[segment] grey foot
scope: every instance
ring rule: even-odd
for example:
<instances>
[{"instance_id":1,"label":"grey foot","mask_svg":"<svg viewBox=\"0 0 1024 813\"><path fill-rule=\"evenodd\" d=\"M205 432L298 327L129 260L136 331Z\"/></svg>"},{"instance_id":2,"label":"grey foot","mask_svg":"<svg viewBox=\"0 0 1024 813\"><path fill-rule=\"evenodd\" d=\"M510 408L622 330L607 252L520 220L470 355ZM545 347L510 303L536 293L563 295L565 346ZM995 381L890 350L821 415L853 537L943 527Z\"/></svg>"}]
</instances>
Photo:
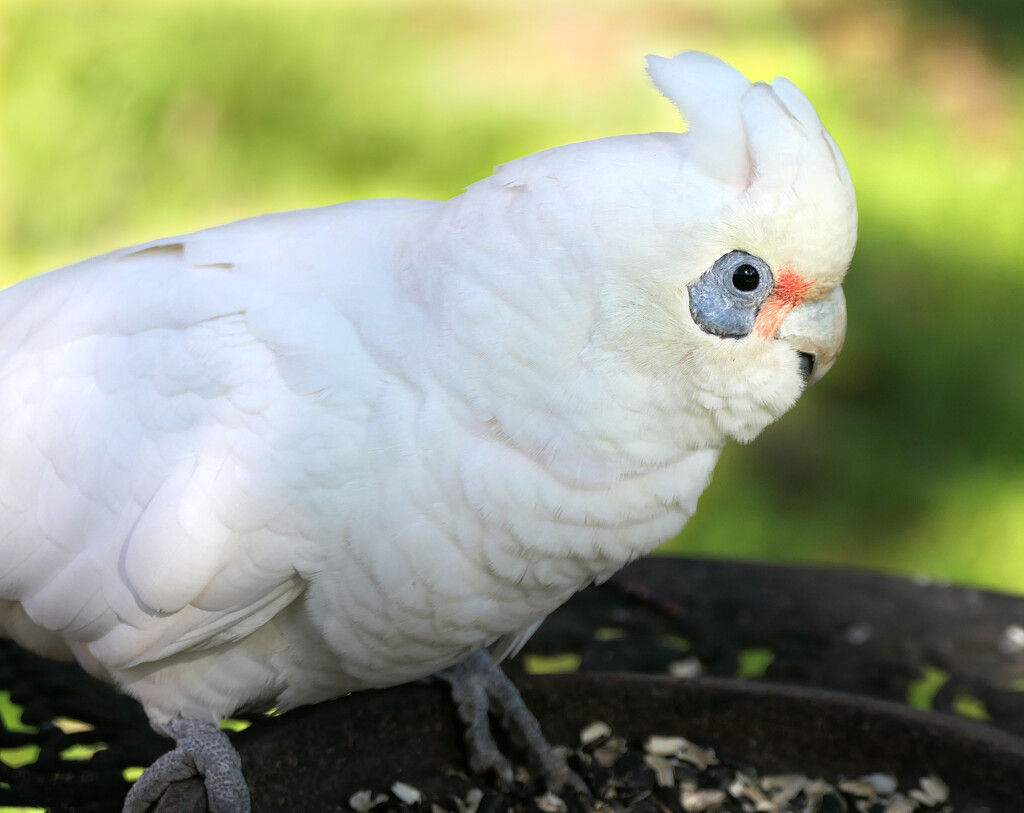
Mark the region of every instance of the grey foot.
<instances>
[{"instance_id":1,"label":"grey foot","mask_svg":"<svg viewBox=\"0 0 1024 813\"><path fill-rule=\"evenodd\" d=\"M226 734L214 723L176 716L165 724L153 728L176 741L175 749L165 754L145 770L129 791L124 804L123 813L145 813L172 782L198 775L202 776L207 793L209 813L250 813L250 802L248 789L242 774L240 759Z\"/></svg>"},{"instance_id":2,"label":"grey foot","mask_svg":"<svg viewBox=\"0 0 1024 813\"><path fill-rule=\"evenodd\" d=\"M491 769L505 788L510 787L514 778L512 764L500 751L491 734L488 716L489 709L497 713L506 729L521 739L532 761L541 771L550 790L558 792L567 787L589 797L589 791L581 778L571 771L564 758L555 752L544 737L538 722L525 704L515 686L494 662L490 653L482 649L475 652L457 665L437 673L438 677L449 684L460 718L466 726L465 734L472 771L482 774Z\"/></svg>"}]
</instances>

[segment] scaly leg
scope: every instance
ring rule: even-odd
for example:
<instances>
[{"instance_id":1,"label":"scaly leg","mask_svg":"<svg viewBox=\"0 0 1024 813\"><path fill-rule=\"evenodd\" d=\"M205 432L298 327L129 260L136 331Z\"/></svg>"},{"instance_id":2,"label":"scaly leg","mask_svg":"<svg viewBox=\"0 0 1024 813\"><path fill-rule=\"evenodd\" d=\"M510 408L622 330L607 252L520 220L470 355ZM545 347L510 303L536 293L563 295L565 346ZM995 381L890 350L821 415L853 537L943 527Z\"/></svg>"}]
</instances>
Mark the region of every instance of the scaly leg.
<instances>
[{"instance_id":1,"label":"scaly leg","mask_svg":"<svg viewBox=\"0 0 1024 813\"><path fill-rule=\"evenodd\" d=\"M470 766L474 772L494 771L502 785L511 786L513 775L511 763L500 751L491 734L488 716L489 709L493 708L507 729L520 736L532 760L540 769L550 789L557 792L568 786L578 792L589 795L585 783L570 770L565 760L554 751L543 736L539 724L522 699L517 689L493 660L489 652L481 648L454 666L437 673L438 677L449 684L460 718L466 726L465 736L470 753Z\"/></svg>"},{"instance_id":2,"label":"scaly leg","mask_svg":"<svg viewBox=\"0 0 1024 813\"><path fill-rule=\"evenodd\" d=\"M123 813L144 813L161 795L170 783L200 774L206 787L210 813L250 813L250 802L248 789L241 771L241 761L227 735L214 723L176 716L166 723L153 726L158 732L175 740L176 748L165 754L145 770L129 791L124 804Z\"/></svg>"}]
</instances>

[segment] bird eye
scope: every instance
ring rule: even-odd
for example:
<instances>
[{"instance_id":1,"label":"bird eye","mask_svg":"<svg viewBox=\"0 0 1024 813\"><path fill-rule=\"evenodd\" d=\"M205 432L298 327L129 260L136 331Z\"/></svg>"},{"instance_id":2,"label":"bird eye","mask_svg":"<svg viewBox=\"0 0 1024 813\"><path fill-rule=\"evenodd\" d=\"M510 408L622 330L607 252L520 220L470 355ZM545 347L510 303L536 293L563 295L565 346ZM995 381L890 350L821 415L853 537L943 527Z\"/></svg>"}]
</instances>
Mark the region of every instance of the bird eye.
<instances>
[{"instance_id":1,"label":"bird eye","mask_svg":"<svg viewBox=\"0 0 1024 813\"><path fill-rule=\"evenodd\" d=\"M749 264L742 264L733 271L732 278L732 284L738 291L745 292L749 292L757 289L760 281L760 275L757 269L753 266Z\"/></svg>"},{"instance_id":2,"label":"bird eye","mask_svg":"<svg viewBox=\"0 0 1024 813\"><path fill-rule=\"evenodd\" d=\"M697 279L688 284L690 314L694 321L704 332L724 338L742 338L752 331L760 309L770 294L774 283L773 273L769 265L757 256L741 250L733 250L722 256Z\"/></svg>"}]
</instances>

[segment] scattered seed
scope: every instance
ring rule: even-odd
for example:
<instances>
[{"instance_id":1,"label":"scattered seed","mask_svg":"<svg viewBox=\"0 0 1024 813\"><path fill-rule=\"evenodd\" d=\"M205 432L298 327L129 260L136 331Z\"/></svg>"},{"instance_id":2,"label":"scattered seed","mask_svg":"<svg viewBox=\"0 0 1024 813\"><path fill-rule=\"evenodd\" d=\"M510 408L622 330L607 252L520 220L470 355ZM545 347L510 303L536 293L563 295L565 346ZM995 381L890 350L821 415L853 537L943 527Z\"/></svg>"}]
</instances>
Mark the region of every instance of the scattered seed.
<instances>
[{"instance_id":1,"label":"scattered seed","mask_svg":"<svg viewBox=\"0 0 1024 813\"><path fill-rule=\"evenodd\" d=\"M471 788L466 794L464 799L453 797L457 813L477 813L484 792L477 788Z\"/></svg>"},{"instance_id":2,"label":"scattered seed","mask_svg":"<svg viewBox=\"0 0 1024 813\"><path fill-rule=\"evenodd\" d=\"M895 777L889 774L877 773L873 773L862 777L861 781L868 782L873 785L877 794L885 796L893 794L896 790L898 786L898 782Z\"/></svg>"},{"instance_id":3,"label":"scattered seed","mask_svg":"<svg viewBox=\"0 0 1024 813\"><path fill-rule=\"evenodd\" d=\"M916 807L914 803L901 794L898 794L886 805L884 813L913 813Z\"/></svg>"},{"instance_id":4,"label":"scattered seed","mask_svg":"<svg viewBox=\"0 0 1024 813\"><path fill-rule=\"evenodd\" d=\"M937 803L943 803L948 799L949 793L949 788L941 779L933 775L922 777L919 784L922 790L926 793Z\"/></svg>"},{"instance_id":5,"label":"scattered seed","mask_svg":"<svg viewBox=\"0 0 1024 813\"><path fill-rule=\"evenodd\" d=\"M999 643L999 649L1004 653L1011 654L1024 651L1024 628L1018 625L1009 625L1004 629L1002 637Z\"/></svg>"},{"instance_id":6,"label":"scattered seed","mask_svg":"<svg viewBox=\"0 0 1024 813\"><path fill-rule=\"evenodd\" d=\"M609 725L601 721L595 721L584 728L579 734L580 744L585 748L601 740L606 739L611 736L612 731Z\"/></svg>"},{"instance_id":7,"label":"scattered seed","mask_svg":"<svg viewBox=\"0 0 1024 813\"><path fill-rule=\"evenodd\" d=\"M609 768L616 762L623 752L614 748L603 747L596 750L593 755L598 764L605 768Z\"/></svg>"},{"instance_id":8,"label":"scattered seed","mask_svg":"<svg viewBox=\"0 0 1024 813\"><path fill-rule=\"evenodd\" d=\"M672 787L675 783L675 774L674 765L667 759L663 757L648 754L644 756L644 763L654 771L656 780L659 787Z\"/></svg>"},{"instance_id":9,"label":"scattered seed","mask_svg":"<svg viewBox=\"0 0 1024 813\"><path fill-rule=\"evenodd\" d=\"M873 636L873 629L871 625L866 623L859 623L852 625L845 630L843 634L844 639L852 645L859 646L867 642Z\"/></svg>"},{"instance_id":10,"label":"scattered seed","mask_svg":"<svg viewBox=\"0 0 1024 813\"><path fill-rule=\"evenodd\" d=\"M856 780L843 780L838 783L839 790L850 795L871 800L875 799L878 794L875 784L865 779L860 779Z\"/></svg>"},{"instance_id":11,"label":"scattered seed","mask_svg":"<svg viewBox=\"0 0 1024 813\"><path fill-rule=\"evenodd\" d=\"M349 798L348 803L350 808L357 813L366 813L374 807L388 801L388 797L384 794L380 793L375 794L372 790L367 789L355 792Z\"/></svg>"},{"instance_id":12,"label":"scattered seed","mask_svg":"<svg viewBox=\"0 0 1024 813\"><path fill-rule=\"evenodd\" d=\"M664 757L676 756L681 749L690 745L689 741L681 737L671 736L651 735L645 742L644 749L647 754Z\"/></svg>"},{"instance_id":13,"label":"scattered seed","mask_svg":"<svg viewBox=\"0 0 1024 813\"><path fill-rule=\"evenodd\" d=\"M595 798L584 803L575 795L537 794L543 789L539 777L520 766L515 771L516 785L506 790L471 788L460 798L432 799L404 781L391 786L392 796L363 789L348 798L352 813L523 813L749 813L957 813L947 801L951 790L938 776L923 776L917 787L901 791L893 774L877 772L832 783L796 773L759 775L754 767L733 761L720 761L713 749L700 746L681 736L655 735L647 738L639 748L617 736L605 722L595 720L579 732L580 745L576 749L558 748L588 785Z\"/></svg>"},{"instance_id":14,"label":"scattered seed","mask_svg":"<svg viewBox=\"0 0 1024 813\"><path fill-rule=\"evenodd\" d=\"M372 795L372 790L367 789L354 792L349 798L348 803L350 808L358 813L366 813L371 807L370 802Z\"/></svg>"},{"instance_id":15,"label":"scattered seed","mask_svg":"<svg viewBox=\"0 0 1024 813\"><path fill-rule=\"evenodd\" d=\"M702 771L707 769L710 765L717 765L719 761L713 749L703 749L688 742L688 747L677 754L678 758L695 766Z\"/></svg>"},{"instance_id":16,"label":"scattered seed","mask_svg":"<svg viewBox=\"0 0 1024 813\"><path fill-rule=\"evenodd\" d=\"M417 788L402 782L395 782L390 789L393 795L407 805L413 805L422 801L422 794Z\"/></svg>"},{"instance_id":17,"label":"scattered seed","mask_svg":"<svg viewBox=\"0 0 1024 813\"><path fill-rule=\"evenodd\" d=\"M798 780L801 784L806 783L807 778L797 774L770 774L762 777L759 781L760 786L767 792L772 792L780 790L789 786L794 780Z\"/></svg>"},{"instance_id":18,"label":"scattered seed","mask_svg":"<svg viewBox=\"0 0 1024 813\"><path fill-rule=\"evenodd\" d=\"M769 794L772 804L776 810L783 808L799 795L808 781L806 777L792 774L769 776L763 777L760 781L760 787Z\"/></svg>"},{"instance_id":19,"label":"scattered seed","mask_svg":"<svg viewBox=\"0 0 1024 813\"><path fill-rule=\"evenodd\" d=\"M593 753L594 759L603 767L607 768L612 766L627 749L626 743L623 739L612 737L603 742Z\"/></svg>"},{"instance_id":20,"label":"scattered seed","mask_svg":"<svg viewBox=\"0 0 1024 813\"><path fill-rule=\"evenodd\" d=\"M697 677L703 673L703 666L698 658L694 657L671 661L668 666L668 672L673 678L686 679Z\"/></svg>"},{"instance_id":21,"label":"scattered seed","mask_svg":"<svg viewBox=\"0 0 1024 813\"><path fill-rule=\"evenodd\" d=\"M543 813L564 813L567 809L566 804L561 797L551 792L549 792L537 798L533 801Z\"/></svg>"},{"instance_id":22,"label":"scattered seed","mask_svg":"<svg viewBox=\"0 0 1024 813\"><path fill-rule=\"evenodd\" d=\"M683 809L686 813L702 813L717 805L721 805L727 798L725 791L715 789L710 790L700 790L692 792L685 792L681 795L680 802Z\"/></svg>"},{"instance_id":23,"label":"scattered seed","mask_svg":"<svg viewBox=\"0 0 1024 813\"><path fill-rule=\"evenodd\" d=\"M483 791L477 788L471 788L466 794L464 802L466 809L466 813L477 813L481 801L483 797Z\"/></svg>"},{"instance_id":24,"label":"scattered seed","mask_svg":"<svg viewBox=\"0 0 1024 813\"><path fill-rule=\"evenodd\" d=\"M727 788L729 794L738 800L746 799L753 803L756 811L767 813L776 809L775 806L754 782L751 778L741 773L737 773L735 778Z\"/></svg>"},{"instance_id":25,"label":"scattered seed","mask_svg":"<svg viewBox=\"0 0 1024 813\"><path fill-rule=\"evenodd\" d=\"M806 783L803 791L807 802L801 813L819 813L823 800L836 790L833 786L821 779L813 779Z\"/></svg>"},{"instance_id":26,"label":"scattered seed","mask_svg":"<svg viewBox=\"0 0 1024 813\"><path fill-rule=\"evenodd\" d=\"M348 799L348 806L357 813L366 813L379 805L383 805L387 800L387 794L375 794L373 790L357 790Z\"/></svg>"},{"instance_id":27,"label":"scattered seed","mask_svg":"<svg viewBox=\"0 0 1024 813\"><path fill-rule=\"evenodd\" d=\"M676 737L653 735L645 741L644 750L648 755L675 758L694 765L701 770L705 770L708 766L718 764L717 758L713 749L704 749L681 737Z\"/></svg>"}]
</instances>

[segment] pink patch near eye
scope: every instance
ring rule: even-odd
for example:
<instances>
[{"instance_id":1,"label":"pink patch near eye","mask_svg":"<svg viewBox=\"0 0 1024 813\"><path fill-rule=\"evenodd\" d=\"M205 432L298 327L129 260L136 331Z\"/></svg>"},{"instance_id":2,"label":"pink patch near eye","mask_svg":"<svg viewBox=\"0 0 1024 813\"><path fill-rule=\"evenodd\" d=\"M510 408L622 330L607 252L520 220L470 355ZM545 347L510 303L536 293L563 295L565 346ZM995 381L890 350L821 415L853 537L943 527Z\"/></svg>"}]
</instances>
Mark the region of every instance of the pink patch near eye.
<instances>
[{"instance_id":1,"label":"pink patch near eye","mask_svg":"<svg viewBox=\"0 0 1024 813\"><path fill-rule=\"evenodd\" d=\"M773 339L789 312L802 303L804 297L812 286L812 284L791 270L781 269L771 294L762 307L755 322L755 331L765 339Z\"/></svg>"}]
</instances>

